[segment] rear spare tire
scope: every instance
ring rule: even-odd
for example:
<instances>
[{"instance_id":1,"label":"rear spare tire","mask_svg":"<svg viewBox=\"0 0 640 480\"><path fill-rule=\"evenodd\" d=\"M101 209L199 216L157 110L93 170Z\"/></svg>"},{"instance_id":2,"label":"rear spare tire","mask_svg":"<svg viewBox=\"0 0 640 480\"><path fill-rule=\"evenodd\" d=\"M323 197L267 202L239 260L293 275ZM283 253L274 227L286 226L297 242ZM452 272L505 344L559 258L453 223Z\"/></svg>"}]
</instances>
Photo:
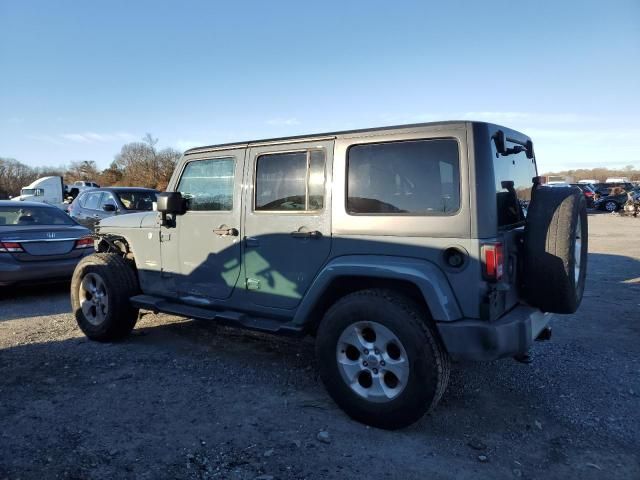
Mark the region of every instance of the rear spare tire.
<instances>
[{"instance_id":1,"label":"rear spare tire","mask_svg":"<svg viewBox=\"0 0 640 480\"><path fill-rule=\"evenodd\" d=\"M522 275L523 294L529 304L546 312L565 314L572 314L578 309L583 295L586 275L588 242L588 227L585 199L578 188L570 188L538 187L535 191L527 215L524 236L524 253Z\"/></svg>"},{"instance_id":2,"label":"rear spare tire","mask_svg":"<svg viewBox=\"0 0 640 480\"><path fill-rule=\"evenodd\" d=\"M82 259L75 268L71 284L71 304L78 325L88 338L99 341L112 341L121 339L127 336L134 327L138 317L138 309L131 306L129 299L139 291L137 276L132 267L122 256L111 253L96 253Z\"/></svg>"}]
</instances>

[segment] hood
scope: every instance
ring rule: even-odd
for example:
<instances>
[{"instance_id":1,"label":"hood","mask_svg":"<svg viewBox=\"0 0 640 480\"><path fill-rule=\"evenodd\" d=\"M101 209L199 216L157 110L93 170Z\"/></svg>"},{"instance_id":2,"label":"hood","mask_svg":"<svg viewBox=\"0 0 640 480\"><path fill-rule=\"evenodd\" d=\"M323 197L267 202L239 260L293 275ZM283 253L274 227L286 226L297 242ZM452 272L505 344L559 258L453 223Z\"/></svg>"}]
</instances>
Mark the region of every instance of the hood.
<instances>
[{"instance_id":1,"label":"hood","mask_svg":"<svg viewBox=\"0 0 640 480\"><path fill-rule=\"evenodd\" d=\"M143 226L151 226L156 224L156 221L159 214L153 211L145 211L145 212L122 214L124 215L117 215L103 219L98 225L99 230L106 229L131 228L140 228Z\"/></svg>"}]
</instances>

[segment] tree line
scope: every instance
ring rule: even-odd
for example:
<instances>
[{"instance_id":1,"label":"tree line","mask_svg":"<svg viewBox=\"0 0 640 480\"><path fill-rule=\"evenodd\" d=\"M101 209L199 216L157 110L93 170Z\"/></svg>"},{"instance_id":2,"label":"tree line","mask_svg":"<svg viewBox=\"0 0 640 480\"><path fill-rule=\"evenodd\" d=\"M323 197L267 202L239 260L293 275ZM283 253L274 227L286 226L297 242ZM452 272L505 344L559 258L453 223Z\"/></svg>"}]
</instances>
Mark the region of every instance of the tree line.
<instances>
[{"instance_id":1,"label":"tree line","mask_svg":"<svg viewBox=\"0 0 640 480\"><path fill-rule=\"evenodd\" d=\"M626 177L631 181L640 180L640 169L635 168L633 165L628 165L621 169L612 169L603 167L590 169L575 169L552 172L548 172L543 175L548 175L570 177L576 182L583 180L589 180L594 179L600 182L605 182L607 178L620 177Z\"/></svg>"},{"instance_id":2,"label":"tree line","mask_svg":"<svg viewBox=\"0 0 640 480\"><path fill-rule=\"evenodd\" d=\"M147 133L142 141L125 144L109 166L104 170L99 169L95 161L88 160L71 162L68 166L55 168L49 167L31 167L22 163L15 159L0 157L0 199L19 195L21 189L40 177L55 175L63 177L65 183L70 184L77 180L92 181L102 186L133 186L153 188L160 190L165 190L181 153L173 148L157 149L158 139Z\"/></svg>"}]
</instances>

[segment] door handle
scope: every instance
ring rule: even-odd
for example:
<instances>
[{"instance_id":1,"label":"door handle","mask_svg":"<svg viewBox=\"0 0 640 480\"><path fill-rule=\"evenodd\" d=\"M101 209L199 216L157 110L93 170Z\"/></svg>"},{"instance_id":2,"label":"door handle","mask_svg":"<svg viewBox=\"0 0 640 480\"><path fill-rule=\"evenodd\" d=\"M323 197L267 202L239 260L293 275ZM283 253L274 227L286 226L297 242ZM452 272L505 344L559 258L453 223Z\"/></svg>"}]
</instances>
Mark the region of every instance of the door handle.
<instances>
[{"instance_id":1,"label":"door handle","mask_svg":"<svg viewBox=\"0 0 640 480\"><path fill-rule=\"evenodd\" d=\"M229 228L223 225L219 228L213 230L214 233L220 236L237 236L240 234L239 233L238 229L234 228Z\"/></svg>"},{"instance_id":2,"label":"door handle","mask_svg":"<svg viewBox=\"0 0 640 480\"><path fill-rule=\"evenodd\" d=\"M295 238L304 238L319 239L323 236L322 235L320 231L314 230L316 231L293 231L290 235Z\"/></svg>"}]
</instances>

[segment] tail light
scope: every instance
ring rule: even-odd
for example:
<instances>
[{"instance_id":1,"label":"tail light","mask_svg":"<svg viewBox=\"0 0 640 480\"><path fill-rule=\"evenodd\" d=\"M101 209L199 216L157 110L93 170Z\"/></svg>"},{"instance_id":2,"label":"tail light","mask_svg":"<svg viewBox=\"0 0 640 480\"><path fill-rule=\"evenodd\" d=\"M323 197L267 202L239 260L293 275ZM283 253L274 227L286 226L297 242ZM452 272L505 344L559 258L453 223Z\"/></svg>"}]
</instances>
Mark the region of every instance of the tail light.
<instances>
[{"instance_id":1,"label":"tail light","mask_svg":"<svg viewBox=\"0 0 640 480\"><path fill-rule=\"evenodd\" d=\"M594 195L594 193L590 191L586 190L585 189L584 194L585 196L590 197Z\"/></svg>"},{"instance_id":2,"label":"tail light","mask_svg":"<svg viewBox=\"0 0 640 480\"><path fill-rule=\"evenodd\" d=\"M0 252L8 252L13 253L20 252L24 252L24 251L20 243L14 242L0 242Z\"/></svg>"},{"instance_id":3,"label":"tail light","mask_svg":"<svg viewBox=\"0 0 640 480\"><path fill-rule=\"evenodd\" d=\"M93 237L85 237L80 239L76 240L75 249L93 248L94 246L94 241Z\"/></svg>"},{"instance_id":4,"label":"tail light","mask_svg":"<svg viewBox=\"0 0 640 480\"><path fill-rule=\"evenodd\" d=\"M491 243L483 244L481 248L481 254L483 266L483 272L484 276L487 280L496 281L500 280L503 275L504 268L503 247L502 243L497 242L495 243Z\"/></svg>"}]
</instances>

